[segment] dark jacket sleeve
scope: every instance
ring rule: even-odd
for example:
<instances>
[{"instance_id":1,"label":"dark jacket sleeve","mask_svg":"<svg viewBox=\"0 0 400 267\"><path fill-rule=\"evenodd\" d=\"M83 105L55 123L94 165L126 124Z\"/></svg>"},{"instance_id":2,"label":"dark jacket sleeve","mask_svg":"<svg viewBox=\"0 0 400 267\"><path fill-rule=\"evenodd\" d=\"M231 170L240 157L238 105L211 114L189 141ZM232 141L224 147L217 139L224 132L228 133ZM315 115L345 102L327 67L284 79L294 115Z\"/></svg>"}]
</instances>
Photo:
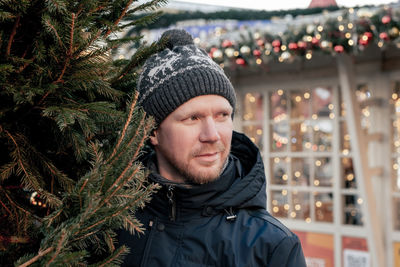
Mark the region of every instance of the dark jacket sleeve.
<instances>
[{"instance_id":1,"label":"dark jacket sleeve","mask_svg":"<svg viewBox=\"0 0 400 267\"><path fill-rule=\"evenodd\" d=\"M288 236L283 239L277 246L273 252L271 257L269 263L268 267L306 267L306 264L301 245L300 241L296 235L291 235L293 236Z\"/></svg>"}]
</instances>

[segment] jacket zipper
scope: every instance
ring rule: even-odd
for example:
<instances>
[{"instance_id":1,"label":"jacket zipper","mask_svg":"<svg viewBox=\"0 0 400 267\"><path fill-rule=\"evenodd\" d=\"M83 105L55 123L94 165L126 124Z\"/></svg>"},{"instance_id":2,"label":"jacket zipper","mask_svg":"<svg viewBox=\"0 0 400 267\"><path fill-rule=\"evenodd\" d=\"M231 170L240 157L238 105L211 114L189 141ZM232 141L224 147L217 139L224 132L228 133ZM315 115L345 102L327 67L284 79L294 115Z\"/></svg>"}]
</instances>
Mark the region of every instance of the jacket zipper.
<instances>
[{"instance_id":1,"label":"jacket zipper","mask_svg":"<svg viewBox=\"0 0 400 267\"><path fill-rule=\"evenodd\" d=\"M168 198L169 206L169 217L170 221L175 221L176 217L176 204L174 196L174 186L170 185L168 185L167 198Z\"/></svg>"}]
</instances>

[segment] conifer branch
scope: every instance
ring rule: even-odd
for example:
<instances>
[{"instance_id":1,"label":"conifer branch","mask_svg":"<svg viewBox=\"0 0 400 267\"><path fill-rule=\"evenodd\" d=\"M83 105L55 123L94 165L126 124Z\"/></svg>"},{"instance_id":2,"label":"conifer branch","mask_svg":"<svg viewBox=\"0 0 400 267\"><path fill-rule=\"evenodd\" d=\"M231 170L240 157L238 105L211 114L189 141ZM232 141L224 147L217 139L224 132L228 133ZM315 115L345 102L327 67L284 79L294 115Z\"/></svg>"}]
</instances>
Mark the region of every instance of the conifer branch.
<instances>
[{"instance_id":1,"label":"conifer branch","mask_svg":"<svg viewBox=\"0 0 400 267\"><path fill-rule=\"evenodd\" d=\"M13 207L15 207L23 212L28 215L32 216L32 214L28 211L21 207L13 201L9 195L0 187L0 189L6 197L10 203L11 203Z\"/></svg>"},{"instance_id":2,"label":"conifer branch","mask_svg":"<svg viewBox=\"0 0 400 267\"><path fill-rule=\"evenodd\" d=\"M72 13L71 16L72 16L70 35L70 44L68 54L67 52L68 57L71 57L73 49L74 38L75 22L75 13Z\"/></svg>"},{"instance_id":3,"label":"conifer branch","mask_svg":"<svg viewBox=\"0 0 400 267\"><path fill-rule=\"evenodd\" d=\"M24 244L29 243L30 239L26 237L12 236L11 237L5 236L1 236L0 234L0 243L2 242L6 243L17 244Z\"/></svg>"},{"instance_id":4,"label":"conifer branch","mask_svg":"<svg viewBox=\"0 0 400 267\"><path fill-rule=\"evenodd\" d=\"M112 154L111 154L110 158L114 157L116 153L119 148L121 143L125 137L125 135L129 125L130 125L132 119L132 115L134 111L135 106L138 98L139 93L136 90L134 98L130 105L128 116L128 117L124 126L123 130L115 147Z\"/></svg>"},{"instance_id":5,"label":"conifer branch","mask_svg":"<svg viewBox=\"0 0 400 267\"><path fill-rule=\"evenodd\" d=\"M23 264L22 264L17 267L26 267L32 264L38 260L42 257L46 255L52 251L53 249L53 247L50 247L45 250L40 250L37 255Z\"/></svg>"},{"instance_id":6,"label":"conifer branch","mask_svg":"<svg viewBox=\"0 0 400 267\"><path fill-rule=\"evenodd\" d=\"M25 62L24 65L19 68L16 72L16 73L20 73L25 69L35 60L35 56L33 56L33 57Z\"/></svg>"},{"instance_id":7,"label":"conifer branch","mask_svg":"<svg viewBox=\"0 0 400 267\"><path fill-rule=\"evenodd\" d=\"M9 209L7 207L1 200L0 198L0 202L3 207L9 214L11 217L13 215Z\"/></svg>"},{"instance_id":8,"label":"conifer branch","mask_svg":"<svg viewBox=\"0 0 400 267\"><path fill-rule=\"evenodd\" d=\"M141 120L138 125L135 133L129 141L125 146L131 146L133 142L134 142L138 135L141 128L145 122L146 117L143 115ZM123 154L123 151L120 151L118 155L114 156L114 158L112 159L110 158L108 162L112 164ZM135 151L137 152L141 151L139 150L140 151Z\"/></svg>"},{"instance_id":9,"label":"conifer branch","mask_svg":"<svg viewBox=\"0 0 400 267\"><path fill-rule=\"evenodd\" d=\"M102 267L106 266L112 262L113 261L117 259L122 255L128 251L128 250L125 246L121 246L123 247L120 247L118 251L111 257L107 259L102 264L98 265L98 267Z\"/></svg>"},{"instance_id":10,"label":"conifer branch","mask_svg":"<svg viewBox=\"0 0 400 267\"><path fill-rule=\"evenodd\" d=\"M130 205L126 205L119 209L114 213L106 217L83 229L77 231L75 234L78 234L82 232L85 232L113 218L119 215L123 212L131 208L132 205L136 203L140 202L145 198L147 197L147 193L151 192L154 188L153 186L146 188L139 197L132 202L131 201Z\"/></svg>"},{"instance_id":11,"label":"conifer branch","mask_svg":"<svg viewBox=\"0 0 400 267\"><path fill-rule=\"evenodd\" d=\"M118 25L120 21L125 15L130 5L132 4L133 0L129 0L129 1L126 5L118 19L114 22L114 26ZM105 39L113 30L111 28L109 29L108 30L105 35Z\"/></svg>"},{"instance_id":12,"label":"conifer branch","mask_svg":"<svg viewBox=\"0 0 400 267\"><path fill-rule=\"evenodd\" d=\"M56 258L60 252L66 237L66 233L64 231L61 235L61 236L58 242L56 250L54 254L51 259L47 262L46 267L50 266L51 262L53 262Z\"/></svg>"},{"instance_id":13,"label":"conifer branch","mask_svg":"<svg viewBox=\"0 0 400 267\"><path fill-rule=\"evenodd\" d=\"M115 247L113 243L113 239L107 231L105 231L106 238L106 242L111 250L111 251L115 251Z\"/></svg>"},{"instance_id":14,"label":"conifer branch","mask_svg":"<svg viewBox=\"0 0 400 267\"><path fill-rule=\"evenodd\" d=\"M50 227L50 226L55 219L62 213L63 209L61 208L57 213L53 215L49 218L48 217L48 221L47 226Z\"/></svg>"},{"instance_id":15,"label":"conifer branch","mask_svg":"<svg viewBox=\"0 0 400 267\"><path fill-rule=\"evenodd\" d=\"M58 42L61 48L62 46L63 48L63 44L61 39L57 31L53 25L49 22L49 20L44 21L46 22L46 26L47 24L53 31L57 38Z\"/></svg>"},{"instance_id":16,"label":"conifer branch","mask_svg":"<svg viewBox=\"0 0 400 267\"><path fill-rule=\"evenodd\" d=\"M69 65L70 60L72 56L73 50L74 35L75 25L75 13L72 13L71 16L71 21L70 38L69 43L70 41L69 48L66 55L67 55L62 71L60 75L57 79L57 80L53 82L54 84L61 83L66 70ZM39 105L43 102L45 98L47 98L49 91L48 91L43 98L39 101Z\"/></svg>"},{"instance_id":17,"label":"conifer branch","mask_svg":"<svg viewBox=\"0 0 400 267\"><path fill-rule=\"evenodd\" d=\"M21 16L19 15L18 15L15 22L11 33L9 39L8 44L6 50L6 56L9 56L11 52L11 47L14 40L14 38L16 34L17 29L19 25Z\"/></svg>"}]
</instances>

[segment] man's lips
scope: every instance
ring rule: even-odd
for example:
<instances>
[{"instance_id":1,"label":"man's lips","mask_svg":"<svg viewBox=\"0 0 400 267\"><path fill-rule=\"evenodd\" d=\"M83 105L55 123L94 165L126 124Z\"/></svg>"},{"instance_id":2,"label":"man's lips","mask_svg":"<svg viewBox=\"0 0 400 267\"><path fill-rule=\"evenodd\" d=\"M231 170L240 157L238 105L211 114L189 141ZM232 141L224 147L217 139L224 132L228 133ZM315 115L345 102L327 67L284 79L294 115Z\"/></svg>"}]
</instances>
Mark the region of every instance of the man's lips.
<instances>
[{"instance_id":1,"label":"man's lips","mask_svg":"<svg viewBox=\"0 0 400 267\"><path fill-rule=\"evenodd\" d=\"M212 152L210 153L204 153L197 155L196 154L196 158L197 158L204 161L211 161L209 162L217 160L219 157L219 152Z\"/></svg>"}]
</instances>

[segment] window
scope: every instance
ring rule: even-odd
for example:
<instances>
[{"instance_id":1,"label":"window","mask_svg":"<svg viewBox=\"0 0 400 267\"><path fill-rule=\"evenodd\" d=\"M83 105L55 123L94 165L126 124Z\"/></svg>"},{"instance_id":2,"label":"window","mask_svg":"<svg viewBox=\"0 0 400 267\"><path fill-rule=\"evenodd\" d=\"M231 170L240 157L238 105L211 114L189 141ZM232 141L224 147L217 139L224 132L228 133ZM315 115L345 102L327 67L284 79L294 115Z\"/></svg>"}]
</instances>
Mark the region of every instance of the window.
<instances>
[{"instance_id":1,"label":"window","mask_svg":"<svg viewBox=\"0 0 400 267\"><path fill-rule=\"evenodd\" d=\"M392 154L392 185L393 191L392 195L393 207L393 226L395 231L400 231L400 81L395 81L392 84L391 115L392 114L391 120L392 122L391 140Z\"/></svg>"},{"instance_id":2,"label":"window","mask_svg":"<svg viewBox=\"0 0 400 267\"><path fill-rule=\"evenodd\" d=\"M335 221L334 203L335 193L342 205L338 208L341 214L340 223L346 225L363 225L363 219L361 207L363 200L359 197L356 177L352 160L351 141L345 116L346 110L339 94L330 86L319 86L311 88L266 90L265 92L248 92L244 95L243 112L243 130L264 152L264 161L267 167L268 189L268 205L272 214L277 217L293 220L300 220L308 223L315 222L331 223ZM370 96L367 85L360 85L356 93L360 106ZM368 112L368 107L364 105L362 118L363 128L369 127ZM400 181L399 184L399 197L396 203L400 204ZM335 103L341 105L335 108Z\"/></svg>"}]
</instances>

